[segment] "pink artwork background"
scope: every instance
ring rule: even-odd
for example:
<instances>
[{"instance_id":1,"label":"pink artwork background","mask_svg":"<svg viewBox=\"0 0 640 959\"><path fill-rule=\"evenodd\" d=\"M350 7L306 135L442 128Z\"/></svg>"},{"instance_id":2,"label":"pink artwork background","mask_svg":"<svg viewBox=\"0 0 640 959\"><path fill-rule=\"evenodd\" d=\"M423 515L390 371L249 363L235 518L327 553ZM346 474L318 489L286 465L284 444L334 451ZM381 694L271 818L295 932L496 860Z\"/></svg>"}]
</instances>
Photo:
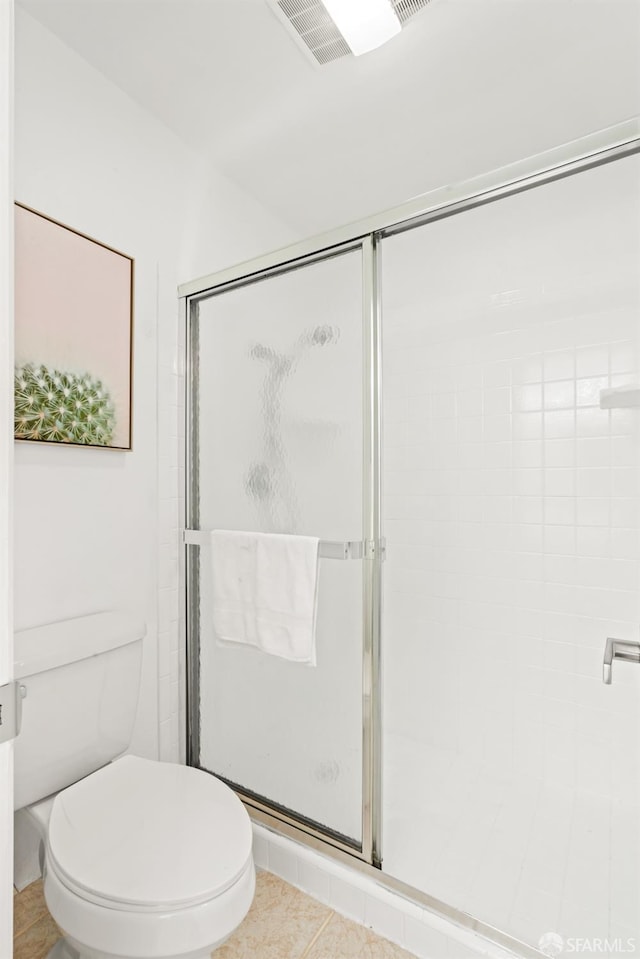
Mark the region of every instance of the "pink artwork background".
<instances>
[{"instance_id":1,"label":"pink artwork background","mask_svg":"<svg viewBox=\"0 0 640 959\"><path fill-rule=\"evenodd\" d=\"M88 373L101 380L111 397L115 410L115 428L110 446L128 448L130 444L131 285L132 279L132 261L28 210L15 207L15 260L16 266L15 299L16 325L15 340L16 366L41 363L65 372Z\"/></svg>"}]
</instances>

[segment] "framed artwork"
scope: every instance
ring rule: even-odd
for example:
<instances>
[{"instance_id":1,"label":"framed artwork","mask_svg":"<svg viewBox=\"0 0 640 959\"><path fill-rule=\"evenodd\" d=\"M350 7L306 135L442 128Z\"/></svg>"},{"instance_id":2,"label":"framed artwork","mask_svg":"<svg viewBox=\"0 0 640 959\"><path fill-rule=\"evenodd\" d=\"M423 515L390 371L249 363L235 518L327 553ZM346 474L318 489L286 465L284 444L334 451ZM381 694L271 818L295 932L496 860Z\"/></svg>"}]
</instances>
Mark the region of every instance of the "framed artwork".
<instances>
[{"instance_id":1,"label":"framed artwork","mask_svg":"<svg viewBox=\"0 0 640 959\"><path fill-rule=\"evenodd\" d=\"M132 437L133 259L18 203L15 210L15 402L14 433L17 440L131 450Z\"/></svg>"}]
</instances>

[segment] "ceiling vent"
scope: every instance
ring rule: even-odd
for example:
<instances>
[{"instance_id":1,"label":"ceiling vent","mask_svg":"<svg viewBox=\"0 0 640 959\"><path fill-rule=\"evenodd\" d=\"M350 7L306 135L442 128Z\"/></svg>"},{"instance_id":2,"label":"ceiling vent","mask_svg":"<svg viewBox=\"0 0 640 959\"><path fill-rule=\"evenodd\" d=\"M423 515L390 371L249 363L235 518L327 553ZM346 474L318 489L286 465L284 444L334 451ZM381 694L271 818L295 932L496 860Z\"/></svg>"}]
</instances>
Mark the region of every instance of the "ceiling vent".
<instances>
[{"instance_id":1,"label":"ceiling vent","mask_svg":"<svg viewBox=\"0 0 640 959\"><path fill-rule=\"evenodd\" d=\"M267 0L268 5L272 8L298 44L307 55L311 54L314 63L322 65L352 54L351 49L320 0ZM402 26L427 5L431 0L389 0Z\"/></svg>"},{"instance_id":2,"label":"ceiling vent","mask_svg":"<svg viewBox=\"0 0 640 959\"><path fill-rule=\"evenodd\" d=\"M390 0L401 23L403 25L413 16L425 7L431 0Z\"/></svg>"}]
</instances>

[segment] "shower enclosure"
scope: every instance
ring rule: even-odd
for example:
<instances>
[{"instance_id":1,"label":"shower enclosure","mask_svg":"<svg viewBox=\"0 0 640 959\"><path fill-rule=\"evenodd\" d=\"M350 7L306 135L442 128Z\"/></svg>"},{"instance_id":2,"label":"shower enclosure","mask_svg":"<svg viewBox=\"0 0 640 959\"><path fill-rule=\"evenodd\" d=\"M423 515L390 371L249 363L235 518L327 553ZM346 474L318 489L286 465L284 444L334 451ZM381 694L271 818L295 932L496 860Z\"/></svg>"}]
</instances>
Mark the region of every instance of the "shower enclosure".
<instances>
[{"instance_id":1,"label":"shower enclosure","mask_svg":"<svg viewBox=\"0 0 640 959\"><path fill-rule=\"evenodd\" d=\"M384 882L516 949L548 948L547 935L607 942L606 952L640 953L640 558L640 136L631 123L373 219L184 287L188 352L186 591L188 646L189 761L230 781L260 818L380 870ZM211 624L208 534L214 528L302 533L320 537L318 664L315 670L216 643Z\"/></svg>"},{"instance_id":2,"label":"shower enclosure","mask_svg":"<svg viewBox=\"0 0 640 959\"><path fill-rule=\"evenodd\" d=\"M370 517L377 483L366 464L374 461L376 435L363 392L372 390L374 340L370 325L363 327L363 310L372 308L363 294L362 272L372 264L372 242L347 244L325 256L225 285L212 296L193 300L189 325L191 397L189 523L191 530L240 529L319 536L320 554L317 630L318 667L309 668L204 640L212 636L209 551L200 547L189 555L189 604L192 638L198 650L191 658L191 697L198 702L192 716L190 759L234 785L248 801L290 816L314 834L327 835L337 847L373 859L373 725L369 721L364 741L362 731L363 706L370 711L374 664L371 657L371 597L377 588L379 562L373 560L378 516ZM189 532L190 543L202 542L202 533Z\"/></svg>"}]
</instances>

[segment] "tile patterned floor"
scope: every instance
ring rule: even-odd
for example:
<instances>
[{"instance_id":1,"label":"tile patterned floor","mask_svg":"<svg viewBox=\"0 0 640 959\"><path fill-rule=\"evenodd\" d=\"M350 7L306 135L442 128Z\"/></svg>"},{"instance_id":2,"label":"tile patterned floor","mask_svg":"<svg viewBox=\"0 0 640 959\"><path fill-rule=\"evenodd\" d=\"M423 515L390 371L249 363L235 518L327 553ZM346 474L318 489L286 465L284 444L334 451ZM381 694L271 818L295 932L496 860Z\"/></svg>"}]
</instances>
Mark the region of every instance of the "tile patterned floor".
<instances>
[{"instance_id":1,"label":"tile patterned floor","mask_svg":"<svg viewBox=\"0 0 640 959\"><path fill-rule=\"evenodd\" d=\"M36 881L14 896L14 959L44 959L51 948L60 937L60 932L49 914L44 900L41 881Z\"/></svg>"},{"instance_id":2,"label":"tile patterned floor","mask_svg":"<svg viewBox=\"0 0 640 959\"><path fill-rule=\"evenodd\" d=\"M232 937L213 954L213 959L413 959L407 951L377 936L368 929L342 917L271 873L258 873L255 899L247 918ZM14 959L44 959L60 934L47 910L42 893L42 884L39 880L14 896Z\"/></svg>"}]
</instances>

